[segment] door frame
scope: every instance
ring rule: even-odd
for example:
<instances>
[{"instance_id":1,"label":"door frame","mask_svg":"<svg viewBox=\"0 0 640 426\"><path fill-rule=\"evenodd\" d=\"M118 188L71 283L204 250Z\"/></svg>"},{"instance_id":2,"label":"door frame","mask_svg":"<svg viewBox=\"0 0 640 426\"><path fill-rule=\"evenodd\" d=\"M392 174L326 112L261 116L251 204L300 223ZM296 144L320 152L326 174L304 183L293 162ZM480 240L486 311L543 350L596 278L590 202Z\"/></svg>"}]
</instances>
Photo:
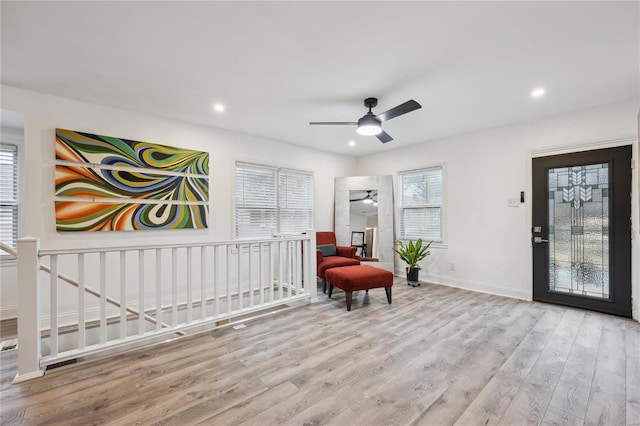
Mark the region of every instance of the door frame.
<instances>
[{"instance_id":1,"label":"door frame","mask_svg":"<svg viewBox=\"0 0 640 426\"><path fill-rule=\"evenodd\" d=\"M547 297L551 292L535 288L535 281L534 258L541 256L540 251L536 252L536 246L542 248L537 244L533 244L533 214L534 210L533 175L534 171L533 163L535 159L551 156L555 157L544 163L542 167L559 167L592 162L588 158L598 156L598 150L604 149L621 148L615 155L626 157L627 153L622 151L628 148L631 159L635 158L635 153L637 149L637 140L631 138L622 140L541 151L531 153L528 166L528 176L532 204L528 212L529 225L528 229L531 252L531 292L533 300L591 309L596 311L629 317L633 315L635 308L632 304L634 294L638 293L633 283L634 269L638 268L637 261L633 255L635 245L632 241L635 231L631 229L632 219L637 216L636 203L638 186L637 181L637 171L632 169L631 163L626 167L615 167L619 178L629 182L630 194L626 194L625 190L618 185L614 187L614 192L610 195L612 204L620 200L629 199L629 210L617 211L616 217L611 219L618 224L609 230L617 234L615 242L625 248L617 252L614 246L610 246L612 263L616 265L618 278L629 283L629 287L621 289L617 294L615 288L611 287L612 302L595 298L574 296L553 292L553 296ZM545 206L538 205L539 213L548 219L548 203L540 198L539 202ZM574 162L569 160L563 162L562 155L580 154L585 158ZM621 236L627 228L629 239ZM546 279L548 283L548 270L545 270ZM548 249L544 255L548 259ZM616 280L611 276L611 284Z\"/></svg>"}]
</instances>

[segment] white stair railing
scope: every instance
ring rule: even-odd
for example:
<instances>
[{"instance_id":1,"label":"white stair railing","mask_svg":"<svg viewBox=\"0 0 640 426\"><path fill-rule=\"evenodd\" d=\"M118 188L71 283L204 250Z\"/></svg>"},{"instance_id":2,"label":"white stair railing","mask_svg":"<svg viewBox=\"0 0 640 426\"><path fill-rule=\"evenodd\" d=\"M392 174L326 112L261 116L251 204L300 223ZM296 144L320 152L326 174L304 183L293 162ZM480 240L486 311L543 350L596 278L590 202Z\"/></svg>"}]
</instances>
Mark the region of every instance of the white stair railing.
<instances>
[{"instance_id":1,"label":"white stair railing","mask_svg":"<svg viewBox=\"0 0 640 426\"><path fill-rule=\"evenodd\" d=\"M129 306L124 306L117 300L107 296L106 298L107 302L119 308L124 307L125 311L136 316L140 313L135 309ZM58 279L72 285L78 289L81 285L73 279L61 273L57 273ZM17 251L5 244L0 242L0 250L4 251L17 259L18 255ZM84 292L85 292L98 298L102 297L99 292L90 287L84 286ZM51 269L46 265L40 263L39 267L41 271L51 273ZM145 320L154 324L157 323L156 319L148 315L144 314ZM164 323L158 323L163 327L168 327L170 326ZM185 335L182 331L177 333L181 335Z\"/></svg>"},{"instance_id":2,"label":"white stair railing","mask_svg":"<svg viewBox=\"0 0 640 426\"><path fill-rule=\"evenodd\" d=\"M31 238L19 239L16 256L18 260L18 372L14 383L40 376L47 366L71 359L155 341L174 333L180 334L215 326L220 322L278 305L316 298L315 232L311 229L305 235L264 240L240 240L209 243L54 250L40 250L38 240ZM85 300L86 292L94 297ZM71 285L58 286L59 282Z\"/></svg>"}]
</instances>

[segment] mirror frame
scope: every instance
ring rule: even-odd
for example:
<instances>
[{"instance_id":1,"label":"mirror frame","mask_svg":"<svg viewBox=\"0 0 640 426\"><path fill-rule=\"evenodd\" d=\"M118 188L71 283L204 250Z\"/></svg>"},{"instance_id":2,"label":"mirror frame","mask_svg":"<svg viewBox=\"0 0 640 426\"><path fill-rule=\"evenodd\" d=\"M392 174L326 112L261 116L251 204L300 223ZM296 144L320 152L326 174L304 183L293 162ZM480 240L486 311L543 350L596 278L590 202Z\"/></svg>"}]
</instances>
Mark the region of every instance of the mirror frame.
<instances>
[{"instance_id":1,"label":"mirror frame","mask_svg":"<svg viewBox=\"0 0 640 426\"><path fill-rule=\"evenodd\" d=\"M350 214L350 190L378 190L378 220L379 262L371 263L371 265L394 272L394 253L392 249L394 242L394 213L393 178L390 174L381 176L369 176L337 177L334 182L335 192L335 232L338 245L350 246L350 234L349 230Z\"/></svg>"}]
</instances>

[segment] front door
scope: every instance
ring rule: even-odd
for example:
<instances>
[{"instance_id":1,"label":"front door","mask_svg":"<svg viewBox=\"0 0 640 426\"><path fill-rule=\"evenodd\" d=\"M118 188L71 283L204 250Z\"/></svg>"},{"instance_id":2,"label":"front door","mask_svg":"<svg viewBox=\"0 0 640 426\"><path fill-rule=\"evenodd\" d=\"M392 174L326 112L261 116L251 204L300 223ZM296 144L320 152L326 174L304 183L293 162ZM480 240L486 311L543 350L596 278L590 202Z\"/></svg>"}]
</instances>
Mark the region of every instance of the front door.
<instances>
[{"instance_id":1,"label":"front door","mask_svg":"<svg viewBox=\"0 0 640 426\"><path fill-rule=\"evenodd\" d=\"M619 147L534 158L532 162L533 184L532 204L533 214L532 242L533 250L533 300L555 303L623 316L631 318L631 146Z\"/></svg>"}]
</instances>

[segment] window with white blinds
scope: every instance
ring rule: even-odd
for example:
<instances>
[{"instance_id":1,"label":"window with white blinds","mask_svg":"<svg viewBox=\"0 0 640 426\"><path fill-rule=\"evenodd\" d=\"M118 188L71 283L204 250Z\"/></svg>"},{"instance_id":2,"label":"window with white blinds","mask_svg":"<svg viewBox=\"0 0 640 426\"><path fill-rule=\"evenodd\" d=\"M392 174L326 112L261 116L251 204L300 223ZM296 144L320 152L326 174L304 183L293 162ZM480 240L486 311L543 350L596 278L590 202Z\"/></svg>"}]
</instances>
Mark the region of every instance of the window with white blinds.
<instances>
[{"instance_id":1,"label":"window with white blinds","mask_svg":"<svg viewBox=\"0 0 640 426\"><path fill-rule=\"evenodd\" d=\"M3 143L0 146L0 241L5 244L15 249L16 245L18 230L18 169L17 146ZM5 252L0 250L0 259L12 259L14 258Z\"/></svg>"},{"instance_id":2,"label":"window with white blinds","mask_svg":"<svg viewBox=\"0 0 640 426\"><path fill-rule=\"evenodd\" d=\"M298 234L312 227L313 219L312 203L313 199L313 177L311 173L284 169L278 170L279 181L278 190L278 230L280 234Z\"/></svg>"},{"instance_id":3,"label":"window with white blinds","mask_svg":"<svg viewBox=\"0 0 640 426\"><path fill-rule=\"evenodd\" d=\"M443 242L443 179L442 166L399 173L400 187L400 240L416 240L420 238L426 241Z\"/></svg>"},{"instance_id":4,"label":"window with white blinds","mask_svg":"<svg viewBox=\"0 0 640 426\"><path fill-rule=\"evenodd\" d=\"M236 163L236 183L235 224L236 238L243 239L271 238L274 228L278 234L287 234L300 233L312 227L313 175L308 172L299 171L245 163Z\"/></svg>"}]
</instances>

